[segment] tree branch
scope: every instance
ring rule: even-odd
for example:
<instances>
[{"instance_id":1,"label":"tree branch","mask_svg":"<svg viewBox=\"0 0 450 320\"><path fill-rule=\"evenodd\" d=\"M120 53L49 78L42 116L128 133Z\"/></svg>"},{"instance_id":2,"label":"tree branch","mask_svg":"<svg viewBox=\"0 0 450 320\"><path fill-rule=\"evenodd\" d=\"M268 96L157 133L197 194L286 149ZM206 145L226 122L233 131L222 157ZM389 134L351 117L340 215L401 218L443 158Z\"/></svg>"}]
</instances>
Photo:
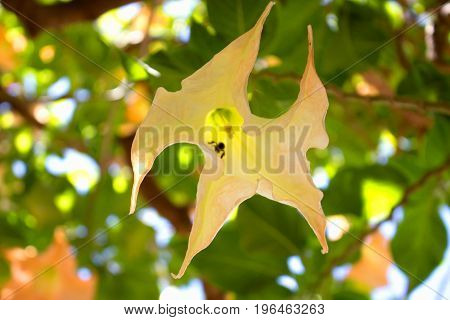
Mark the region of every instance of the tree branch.
<instances>
[{"instance_id":1,"label":"tree branch","mask_svg":"<svg viewBox=\"0 0 450 320\"><path fill-rule=\"evenodd\" d=\"M4 88L0 86L0 102L7 102L11 107L13 112L15 112L21 116L27 123L35 129L41 130L46 128L46 125L38 121L33 114L30 107L34 103L39 101L28 101L23 99L19 97L12 96L7 93ZM63 148L71 147L81 152L86 152L86 146L80 141L76 140L62 132L55 136L53 141L55 146Z\"/></svg>"},{"instance_id":2,"label":"tree branch","mask_svg":"<svg viewBox=\"0 0 450 320\"><path fill-rule=\"evenodd\" d=\"M188 215L189 207L177 207L165 196L161 194L161 190L150 176L147 176L141 184L141 194L151 201L151 205L164 217L168 219L179 234L185 235L189 234L192 225ZM131 154L131 148L133 139L133 135L121 139L122 144L127 155ZM127 161L131 167L131 158L127 156Z\"/></svg>"},{"instance_id":3,"label":"tree branch","mask_svg":"<svg viewBox=\"0 0 450 320\"><path fill-rule=\"evenodd\" d=\"M362 96L355 93L348 93L333 85L329 84L326 87L327 93L343 100L351 100L359 102L376 104L377 103L383 103L395 108L406 109L413 110L417 112L432 112L450 115L450 103L444 102L430 102L401 97L390 97L381 95L375 96ZM296 74L278 74L267 71L263 71L254 75L259 76L266 76L278 81L287 79L299 82L302 77Z\"/></svg>"},{"instance_id":4,"label":"tree branch","mask_svg":"<svg viewBox=\"0 0 450 320\"><path fill-rule=\"evenodd\" d=\"M77 22L94 20L102 14L107 11L132 2L137 2L137 0L74 0L70 2L59 3L52 5L43 5L38 3L34 0L1 0L2 5L9 10L17 14L17 16L22 22L25 28L31 36L36 36L44 28L59 28Z\"/></svg>"},{"instance_id":5,"label":"tree branch","mask_svg":"<svg viewBox=\"0 0 450 320\"><path fill-rule=\"evenodd\" d=\"M14 111L15 111L23 118L34 127L41 129L44 128L44 124L40 123L32 114L28 103L17 97L12 96L7 93L4 88L0 86L0 102L5 102L9 103Z\"/></svg>"},{"instance_id":6,"label":"tree branch","mask_svg":"<svg viewBox=\"0 0 450 320\"><path fill-rule=\"evenodd\" d=\"M397 97L389 97L381 95L375 96L361 96L355 93L348 93L343 91L337 87L330 85L326 87L328 93L336 97L346 100L351 100L361 102L372 103L374 104L379 103L386 104L394 108L407 109L422 112L432 112L450 115L450 104L445 102L428 102L409 98Z\"/></svg>"},{"instance_id":7,"label":"tree branch","mask_svg":"<svg viewBox=\"0 0 450 320\"><path fill-rule=\"evenodd\" d=\"M208 280L204 279L201 279L202 281L203 286L206 298L208 299L206 300L225 300L226 298L226 294L222 291L209 283Z\"/></svg>"},{"instance_id":8,"label":"tree branch","mask_svg":"<svg viewBox=\"0 0 450 320\"><path fill-rule=\"evenodd\" d=\"M431 23L432 28L425 28L425 42L427 46L427 56L433 63L441 72L446 74L450 74L450 66L448 63L448 57L450 50L448 39L448 34L450 30L450 14L442 7L437 13L436 17ZM440 6L444 6L447 0L439 0Z\"/></svg>"}]
</instances>

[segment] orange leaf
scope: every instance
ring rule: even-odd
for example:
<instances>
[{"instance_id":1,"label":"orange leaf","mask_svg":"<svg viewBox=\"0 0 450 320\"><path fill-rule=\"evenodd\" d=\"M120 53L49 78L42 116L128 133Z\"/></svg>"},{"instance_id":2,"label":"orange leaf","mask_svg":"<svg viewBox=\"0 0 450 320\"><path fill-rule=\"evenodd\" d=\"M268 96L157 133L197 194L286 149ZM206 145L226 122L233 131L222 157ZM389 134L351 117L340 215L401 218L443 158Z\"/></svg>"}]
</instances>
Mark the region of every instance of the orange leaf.
<instances>
[{"instance_id":1,"label":"orange leaf","mask_svg":"<svg viewBox=\"0 0 450 320\"><path fill-rule=\"evenodd\" d=\"M371 290L371 289L387 285L387 270L391 264L392 258L389 248L389 242L380 232L376 232L368 238L367 245L362 247L361 258L356 264L354 264L347 278L363 286L363 288Z\"/></svg>"},{"instance_id":2,"label":"orange leaf","mask_svg":"<svg viewBox=\"0 0 450 320\"><path fill-rule=\"evenodd\" d=\"M38 255L36 251L33 247L28 247L24 249L18 248L10 249L5 251L6 260L10 263L11 278L5 285L0 293L1 299L18 299L22 300L33 299L45 300L66 299L81 300L94 298L97 280L94 276L87 280L83 280L78 277L77 272L76 258L71 253L71 249L63 230L59 228L55 230L53 243L42 253Z\"/></svg>"},{"instance_id":3,"label":"orange leaf","mask_svg":"<svg viewBox=\"0 0 450 320\"><path fill-rule=\"evenodd\" d=\"M149 92L148 88L143 84L137 84L134 89L130 93L126 100L127 104L126 109L126 120L134 124L139 124L143 121L145 117L148 112L149 108L148 100Z\"/></svg>"},{"instance_id":4,"label":"orange leaf","mask_svg":"<svg viewBox=\"0 0 450 320\"><path fill-rule=\"evenodd\" d=\"M6 35L6 30L4 27L0 25L0 71L9 71L15 68L15 67L17 63L15 54L14 49L11 43L7 40Z\"/></svg>"}]
</instances>

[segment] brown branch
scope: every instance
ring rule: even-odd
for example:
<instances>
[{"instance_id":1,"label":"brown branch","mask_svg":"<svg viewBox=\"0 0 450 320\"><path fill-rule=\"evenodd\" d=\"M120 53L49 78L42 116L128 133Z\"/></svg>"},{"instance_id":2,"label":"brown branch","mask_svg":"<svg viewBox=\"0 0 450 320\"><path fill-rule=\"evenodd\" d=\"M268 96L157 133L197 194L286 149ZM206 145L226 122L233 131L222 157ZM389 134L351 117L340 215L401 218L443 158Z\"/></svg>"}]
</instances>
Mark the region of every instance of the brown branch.
<instances>
[{"instance_id":1,"label":"brown branch","mask_svg":"<svg viewBox=\"0 0 450 320\"><path fill-rule=\"evenodd\" d=\"M202 281L203 286L206 298L208 299L206 300L225 300L226 298L226 296L224 292L212 285L205 279L201 279Z\"/></svg>"},{"instance_id":2,"label":"brown branch","mask_svg":"<svg viewBox=\"0 0 450 320\"><path fill-rule=\"evenodd\" d=\"M445 114L450 116L450 104L445 102L428 102L409 98L397 97L390 97L381 95L375 96L361 96L355 93L348 93L343 91L337 87L331 85L327 85L327 93L345 100L351 100L361 102L371 103L376 104L376 103L385 104L395 108L406 109L422 112L433 112Z\"/></svg>"},{"instance_id":3,"label":"brown branch","mask_svg":"<svg viewBox=\"0 0 450 320\"><path fill-rule=\"evenodd\" d=\"M447 59L450 53L450 46L448 40L448 34L450 30L450 14L442 9L440 9L437 14L434 23L431 34L428 34L429 38L427 42L430 44L431 48L428 48L430 55L429 57L436 67L443 73L450 74L450 66ZM447 1L445 0L441 0L439 4L444 5Z\"/></svg>"},{"instance_id":4,"label":"brown branch","mask_svg":"<svg viewBox=\"0 0 450 320\"><path fill-rule=\"evenodd\" d=\"M142 183L140 189L143 196L151 201L150 205L154 207L161 215L169 220L179 234L188 235L192 225L188 215L190 207L177 207L163 194L161 194L161 189L156 184L154 179L148 175ZM120 140L124 148L129 165L131 166L131 158L128 156L131 152L131 147L133 139L133 135Z\"/></svg>"},{"instance_id":5,"label":"brown branch","mask_svg":"<svg viewBox=\"0 0 450 320\"><path fill-rule=\"evenodd\" d=\"M450 103L444 102L431 102L425 101L402 97L390 97L381 95L375 96L362 96L355 93L348 93L333 85L329 84L326 87L327 93L343 100L350 100L360 102L362 103L385 104L395 108L406 109L412 110L418 112L432 112L450 115ZM278 74L267 71L265 71L258 73L254 76L267 76L277 81L286 79L300 82L301 76L294 74Z\"/></svg>"},{"instance_id":6,"label":"brown branch","mask_svg":"<svg viewBox=\"0 0 450 320\"><path fill-rule=\"evenodd\" d=\"M147 0L145 4L148 8L150 12L149 13L144 29L144 37L139 45L139 57L144 57L148 54L148 50L150 43L152 39L151 39L149 31L154 20L155 16L155 8L161 4L163 0Z\"/></svg>"},{"instance_id":7,"label":"brown branch","mask_svg":"<svg viewBox=\"0 0 450 320\"><path fill-rule=\"evenodd\" d=\"M161 215L169 220L172 224L178 233L184 235L188 235L191 230L191 222L188 215L189 207L178 207L172 204L172 203L167 197L162 195L157 197L157 195L161 193L161 189L156 185L155 181L151 176L147 176L144 180L141 186L141 191L144 196L148 199L152 199L150 205L154 207Z\"/></svg>"},{"instance_id":8,"label":"brown branch","mask_svg":"<svg viewBox=\"0 0 450 320\"><path fill-rule=\"evenodd\" d=\"M29 123L34 127L40 129L44 128L44 124L40 123L32 114L29 105L29 103L17 97L11 96L5 91L3 87L0 87L0 102L7 102L11 105L12 109L16 112Z\"/></svg>"},{"instance_id":9,"label":"brown branch","mask_svg":"<svg viewBox=\"0 0 450 320\"><path fill-rule=\"evenodd\" d=\"M35 103L40 101L29 101L25 100L20 97L16 97L8 94L4 88L0 86L0 102L5 102L9 103L11 107L13 112L15 112L22 117L22 119L26 121L28 125L32 126L35 129L41 130L47 127L42 123L37 120L32 113L30 106ZM54 144L63 147L70 147L82 152L86 152L86 146L81 142L61 132L56 136L54 140Z\"/></svg>"},{"instance_id":10,"label":"brown branch","mask_svg":"<svg viewBox=\"0 0 450 320\"><path fill-rule=\"evenodd\" d=\"M411 65L406 55L403 47L404 41L404 34L400 32L398 37L395 40L395 48L398 59L400 64L405 70L409 70L411 67Z\"/></svg>"},{"instance_id":11,"label":"brown branch","mask_svg":"<svg viewBox=\"0 0 450 320\"><path fill-rule=\"evenodd\" d=\"M94 20L104 12L129 3L136 2L138 0L74 0L70 2L58 3L51 5L44 5L40 4L34 0L0 0L5 8L15 13L22 22L24 26L31 36L35 36L40 32L42 28L59 28L77 22Z\"/></svg>"}]
</instances>

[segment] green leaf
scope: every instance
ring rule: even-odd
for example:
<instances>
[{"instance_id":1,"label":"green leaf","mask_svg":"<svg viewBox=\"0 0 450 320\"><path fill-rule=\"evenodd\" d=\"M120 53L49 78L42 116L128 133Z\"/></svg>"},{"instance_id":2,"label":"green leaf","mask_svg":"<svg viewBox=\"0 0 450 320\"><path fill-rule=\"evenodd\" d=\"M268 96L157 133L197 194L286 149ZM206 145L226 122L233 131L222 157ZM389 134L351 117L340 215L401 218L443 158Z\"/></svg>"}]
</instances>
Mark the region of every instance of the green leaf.
<instances>
[{"instance_id":1,"label":"green leaf","mask_svg":"<svg viewBox=\"0 0 450 320\"><path fill-rule=\"evenodd\" d=\"M305 245L308 237L310 235L309 228L304 218L295 209L275 202L260 196L255 196L240 205L237 216L236 221L243 247L249 252L262 252L269 253L277 257L277 259L285 259L290 256L300 254Z\"/></svg>"},{"instance_id":2,"label":"green leaf","mask_svg":"<svg viewBox=\"0 0 450 320\"><path fill-rule=\"evenodd\" d=\"M249 103L252 113L258 116L269 118L276 118L288 110L297 97L299 90L299 83L301 76L298 77L299 81L284 80L282 81L276 82L270 79L266 78L255 80L250 79L250 85L248 91L251 96Z\"/></svg>"},{"instance_id":3,"label":"green leaf","mask_svg":"<svg viewBox=\"0 0 450 320\"><path fill-rule=\"evenodd\" d=\"M424 147L422 151L422 156L427 167L435 167L440 165L446 161L450 156L450 120L448 117L440 116L435 116L433 128L427 132L426 138L424 143Z\"/></svg>"},{"instance_id":4,"label":"green leaf","mask_svg":"<svg viewBox=\"0 0 450 320\"><path fill-rule=\"evenodd\" d=\"M388 166L375 165L361 168L349 167L344 167L340 169L330 182L329 186L324 192L324 197L322 201L322 205L326 214L337 213L352 213L358 215L363 214L364 204L363 194L364 190L364 183L367 181L389 182L389 185L401 186L405 184L405 178L400 172L392 167Z\"/></svg>"},{"instance_id":5,"label":"green leaf","mask_svg":"<svg viewBox=\"0 0 450 320\"><path fill-rule=\"evenodd\" d=\"M283 64L281 68L289 72L296 71L300 73L306 62L307 52L304 48L307 40L307 36L306 32L308 24L312 24L315 43L322 43L319 29L323 29L325 25L324 16L320 9L320 0L310 0L308 1L296 1L278 2L274 8L274 12L277 16L277 21L276 36L273 37L268 45L268 51L278 56L283 58ZM320 46L316 46L315 50L320 50Z\"/></svg>"},{"instance_id":6,"label":"green leaf","mask_svg":"<svg viewBox=\"0 0 450 320\"><path fill-rule=\"evenodd\" d=\"M439 216L438 211L439 202L433 195L434 183L430 183L413 195L405 208L404 219L399 225L395 236L391 243L392 250L394 259L398 266L405 271L409 278L409 291L421 284L439 264L442 260L447 244L447 237L445 227Z\"/></svg>"},{"instance_id":7,"label":"green leaf","mask_svg":"<svg viewBox=\"0 0 450 320\"><path fill-rule=\"evenodd\" d=\"M154 266L157 247L154 241L153 229L142 224L137 218L137 216L132 216L126 220L122 221L116 230L112 229L108 231L108 246L104 250L112 251L112 256L105 265L113 263L118 265L120 269L116 272L112 273L107 268L103 268L100 274L98 294L98 299L157 299L159 296L159 290L156 282L157 277Z\"/></svg>"},{"instance_id":8,"label":"green leaf","mask_svg":"<svg viewBox=\"0 0 450 320\"><path fill-rule=\"evenodd\" d=\"M392 209L400 200L402 196L402 191L399 186L390 182L382 181L378 181L374 179L367 179L363 182L362 189L362 193L364 201L364 215L370 219L374 218L379 219L383 219L387 217Z\"/></svg>"},{"instance_id":9,"label":"green leaf","mask_svg":"<svg viewBox=\"0 0 450 320\"><path fill-rule=\"evenodd\" d=\"M209 32L205 26L195 21L191 22L191 29L190 40L188 45L192 50L196 52L203 57L205 62L209 60L212 56L223 49L226 44L225 40L219 35L214 35Z\"/></svg>"},{"instance_id":10,"label":"green leaf","mask_svg":"<svg viewBox=\"0 0 450 320\"><path fill-rule=\"evenodd\" d=\"M333 293L333 299L336 300L370 300L370 296L369 295L355 290L356 289L348 288L341 288L340 290Z\"/></svg>"},{"instance_id":11,"label":"green leaf","mask_svg":"<svg viewBox=\"0 0 450 320\"><path fill-rule=\"evenodd\" d=\"M206 279L211 283L225 291L232 291L236 293L238 299L274 284L277 277L288 272L287 267L286 260L275 258L268 252L253 252L245 250L240 242L240 237L234 225L228 223L221 231L208 249L202 251L194 258L186 274L191 277L195 275L200 276ZM176 238L171 244L173 250L174 258L171 262L171 269L177 270L182 260L186 246L186 242Z\"/></svg>"},{"instance_id":12,"label":"green leaf","mask_svg":"<svg viewBox=\"0 0 450 320\"><path fill-rule=\"evenodd\" d=\"M406 95L410 97L415 97L419 99L432 101L439 100L450 101L450 92L446 89L449 87L450 83L449 77L442 74L430 63L426 63L422 61L416 61L412 63L410 68L398 86L398 93L401 95Z\"/></svg>"},{"instance_id":13,"label":"green leaf","mask_svg":"<svg viewBox=\"0 0 450 320\"><path fill-rule=\"evenodd\" d=\"M126 54L121 51L119 51L121 59L122 64L127 74L127 77L130 82L134 82L146 80L148 79L150 75L147 69L145 64L139 60L138 60L133 57Z\"/></svg>"},{"instance_id":14,"label":"green leaf","mask_svg":"<svg viewBox=\"0 0 450 320\"><path fill-rule=\"evenodd\" d=\"M9 279L11 275L10 272L9 264L8 263L3 256L0 256L0 287L2 287Z\"/></svg>"},{"instance_id":15,"label":"green leaf","mask_svg":"<svg viewBox=\"0 0 450 320\"><path fill-rule=\"evenodd\" d=\"M209 19L216 32L231 40L241 35L253 26L269 1L239 0L228 1L218 0L206 0Z\"/></svg>"}]
</instances>

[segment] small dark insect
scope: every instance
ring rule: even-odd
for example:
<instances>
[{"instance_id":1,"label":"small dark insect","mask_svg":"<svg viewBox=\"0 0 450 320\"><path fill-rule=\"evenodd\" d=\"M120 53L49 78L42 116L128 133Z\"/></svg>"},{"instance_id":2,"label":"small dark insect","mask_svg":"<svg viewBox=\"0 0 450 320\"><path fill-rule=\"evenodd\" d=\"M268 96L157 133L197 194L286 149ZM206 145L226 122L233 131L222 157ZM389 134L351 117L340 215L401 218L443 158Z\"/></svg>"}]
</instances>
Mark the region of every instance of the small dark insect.
<instances>
[{"instance_id":1,"label":"small dark insect","mask_svg":"<svg viewBox=\"0 0 450 320\"><path fill-rule=\"evenodd\" d=\"M212 141L211 141L207 143L210 144L212 144L216 153L219 154L221 159L225 156L225 144L222 142L216 143L218 142Z\"/></svg>"}]
</instances>

